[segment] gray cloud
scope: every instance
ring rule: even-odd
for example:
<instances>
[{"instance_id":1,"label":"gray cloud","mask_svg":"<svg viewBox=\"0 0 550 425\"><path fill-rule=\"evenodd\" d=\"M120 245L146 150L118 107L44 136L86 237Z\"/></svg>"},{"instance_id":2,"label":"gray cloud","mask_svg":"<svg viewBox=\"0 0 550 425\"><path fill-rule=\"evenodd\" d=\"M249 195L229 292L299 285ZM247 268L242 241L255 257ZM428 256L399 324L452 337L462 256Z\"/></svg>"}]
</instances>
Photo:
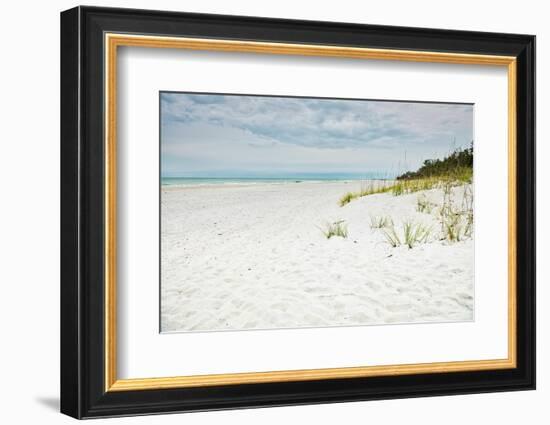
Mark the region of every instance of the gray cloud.
<instances>
[{"instance_id":1,"label":"gray cloud","mask_svg":"<svg viewBox=\"0 0 550 425\"><path fill-rule=\"evenodd\" d=\"M201 168L207 171L224 167L247 170L260 167L270 167L274 172L291 167L356 170L369 168L387 169L394 167L399 158L407 151L409 167L415 167L425 159L448 152L454 143L456 147L468 145L473 140L473 105L400 102L337 100L325 99L161 93L163 169L171 173L182 173L192 169Z\"/></svg>"}]
</instances>

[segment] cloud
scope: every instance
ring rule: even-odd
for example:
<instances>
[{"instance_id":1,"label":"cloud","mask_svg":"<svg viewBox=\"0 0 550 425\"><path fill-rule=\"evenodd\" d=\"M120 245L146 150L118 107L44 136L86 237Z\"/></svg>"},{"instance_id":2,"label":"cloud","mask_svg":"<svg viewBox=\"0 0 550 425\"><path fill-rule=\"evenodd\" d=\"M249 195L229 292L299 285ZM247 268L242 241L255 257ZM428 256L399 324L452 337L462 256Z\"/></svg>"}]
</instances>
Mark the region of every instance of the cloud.
<instances>
[{"instance_id":1,"label":"cloud","mask_svg":"<svg viewBox=\"0 0 550 425\"><path fill-rule=\"evenodd\" d=\"M438 153L448 152L453 142L458 146L468 145L473 139L473 105L400 102L368 101L280 97L162 93L161 100L163 169L175 173L198 168L209 170L226 168L248 170L261 167L275 171L295 167L311 168L320 167L350 170L372 168L387 169L394 166L400 156L407 152L409 161L415 165Z\"/></svg>"}]
</instances>

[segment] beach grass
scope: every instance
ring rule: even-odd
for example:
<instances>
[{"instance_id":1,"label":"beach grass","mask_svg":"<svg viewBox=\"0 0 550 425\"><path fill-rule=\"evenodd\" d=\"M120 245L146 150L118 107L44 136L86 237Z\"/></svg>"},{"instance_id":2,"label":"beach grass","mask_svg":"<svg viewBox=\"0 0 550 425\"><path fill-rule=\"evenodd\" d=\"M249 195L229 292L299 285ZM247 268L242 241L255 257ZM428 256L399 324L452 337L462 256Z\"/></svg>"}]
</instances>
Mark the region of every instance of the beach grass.
<instances>
[{"instance_id":1,"label":"beach grass","mask_svg":"<svg viewBox=\"0 0 550 425\"><path fill-rule=\"evenodd\" d=\"M366 196L391 192L394 196L398 196L434 189L446 189L471 183L471 172L467 178L467 173L462 173L442 176L421 178L408 180L384 181L378 181L363 185L359 191L355 192L348 192L339 199L339 204L342 208L353 200Z\"/></svg>"},{"instance_id":2,"label":"beach grass","mask_svg":"<svg viewBox=\"0 0 550 425\"><path fill-rule=\"evenodd\" d=\"M421 194L417 199L417 210L418 212L430 214L437 205L434 203L428 200L425 194Z\"/></svg>"},{"instance_id":3,"label":"beach grass","mask_svg":"<svg viewBox=\"0 0 550 425\"><path fill-rule=\"evenodd\" d=\"M387 243L394 247L405 245L411 248L422 243L427 243L430 239L446 241L450 243L460 242L473 236L474 223L473 206L473 193L471 184L460 183L453 179L426 179L426 181L410 183L411 181L399 183L401 193L413 190L426 190L425 188L436 188L443 193L443 198L440 204L432 202L424 192L419 195L416 202L416 212L434 215L440 224L440 231L434 232L433 227L411 221L402 222L399 228L395 227L391 216L370 215L370 228L381 230ZM345 228L345 236L340 235L341 231L338 227L342 222L335 222L327 227L324 231L326 237L338 236L347 237L347 228ZM396 186L386 185L375 189L379 193L386 192L390 190L394 191ZM354 199L361 195L349 194L348 199ZM460 187L462 187L462 199L460 199Z\"/></svg>"},{"instance_id":4,"label":"beach grass","mask_svg":"<svg viewBox=\"0 0 550 425\"><path fill-rule=\"evenodd\" d=\"M421 223L417 223L412 221L406 221L402 223L401 231L402 229L402 234L401 236L393 225L389 227L382 229L386 242L395 248L402 245L406 245L410 249L419 244L423 243L427 243L432 232L431 228Z\"/></svg>"},{"instance_id":5,"label":"beach grass","mask_svg":"<svg viewBox=\"0 0 550 425\"><path fill-rule=\"evenodd\" d=\"M399 196L416 192L442 188L446 190L453 187L471 184L473 180L473 146L462 150L456 150L451 153L442 159L431 159L424 161L423 165L416 171L410 171L400 175L393 180L371 181L363 185L359 191L346 193L339 201L340 206L344 206L353 200L365 196L389 192L395 196Z\"/></svg>"},{"instance_id":6,"label":"beach grass","mask_svg":"<svg viewBox=\"0 0 550 425\"><path fill-rule=\"evenodd\" d=\"M388 181L381 180L379 181L372 181L362 184L360 190L356 192L348 192L340 198L339 203L341 207L349 203L353 200L362 197L377 194L385 193L391 191L393 187L392 182Z\"/></svg>"},{"instance_id":7,"label":"beach grass","mask_svg":"<svg viewBox=\"0 0 550 425\"><path fill-rule=\"evenodd\" d=\"M353 192L349 192L340 198L339 202L340 206L343 206L347 204L353 200L354 199L358 197L358 194Z\"/></svg>"},{"instance_id":8,"label":"beach grass","mask_svg":"<svg viewBox=\"0 0 550 425\"><path fill-rule=\"evenodd\" d=\"M459 242L467 238L473 237L473 193L470 185L464 185L462 200L459 207L455 200L452 188L444 187L444 195L442 204L439 210L439 219L443 236L442 239L446 240L451 243L455 242Z\"/></svg>"},{"instance_id":9,"label":"beach grass","mask_svg":"<svg viewBox=\"0 0 550 425\"><path fill-rule=\"evenodd\" d=\"M418 244L427 242L431 239L445 240L451 243L458 242L473 236L473 195L472 191L473 175L473 145L468 148L454 151L442 159L432 159L424 161L423 165L416 171L409 171L398 176L393 180L374 180L363 183L359 191L349 191L338 200L341 208L354 200L366 196L387 193L397 196L421 192L416 201L416 212L430 214L436 209L436 216L440 224L440 230L434 233L431 226L411 221L402 222L401 227L396 228L391 217L387 216L370 216L370 225L371 229L380 229L388 243L393 247L405 245L411 249ZM344 229L345 236L341 235L342 231L337 227L343 222L336 222L329 226L323 231L326 237L338 236L347 237L347 228ZM435 190L443 192L443 199L440 205L429 200L426 191ZM462 202L457 201L457 192L459 187L463 187Z\"/></svg>"},{"instance_id":10,"label":"beach grass","mask_svg":"<svg viewBox=\"0 0 550 425\"><path fill-rule=\"evenodd\" d=\"M332 223L327 223L324 228L320 228L322 232L327 239L334 237L338 237L347 238L348 236L348 230L347 225L344 220L339 220Z\"/></svg>"},{"instance_id":11,"label":"beach grass","mask_svg":"<svg viewBox=\"0 0 550 425\"><path fill-rule=\"evenodd\" d=\"M341 198L339 202L341 207L355 199L366 196L385 193L392 191L393 187L393 183L390 181L385 181L382 180L378 181L372 181L362 184L360 190L356 192L349 192Z\"/></svg>"},{"instance_id":12,"label":"beach grass","mask_svg":"<svg viewBox=\"0 0 550 425\"><path fill-rule=\"evenodd\" d=\"M371 223L370 227L373 229L377 229L388 228L392 226L393 226L393 221L391 217L389 216L371 216L370 219Z\"/></svg>"},{"instance_id":13,"label":"beach grass","mask_svg":"<svg viewBox=\"0 0 550 425\"><path fill-rule=\"evenodd\" d=\"M386 229L383 229L383 234L386 240L386 242L390 244L394 248L399 246L402 244L401 240L394 227L392 226Z\"/></svg>"},{"instance_id":14,"label":"beach grass","mask_svg":"<svg viewBox=\"0 0 550 425\"><path fill-rule=\"evenodd\" d=\"M422 243L426 243L431 233L431 228L424 225L420 223L416 223L409 221L403 223L404 243L411 249L417 244Z\"/></svg>"}]
</instances>

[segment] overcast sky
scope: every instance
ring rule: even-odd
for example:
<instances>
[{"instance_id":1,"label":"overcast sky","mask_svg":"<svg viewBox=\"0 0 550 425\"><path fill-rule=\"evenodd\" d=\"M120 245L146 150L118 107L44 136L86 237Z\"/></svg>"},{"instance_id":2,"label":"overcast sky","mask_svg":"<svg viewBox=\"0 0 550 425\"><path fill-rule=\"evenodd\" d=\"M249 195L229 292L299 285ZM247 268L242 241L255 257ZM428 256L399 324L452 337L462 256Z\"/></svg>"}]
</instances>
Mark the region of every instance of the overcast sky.
<instances>
[{"instance_id":1,"label":"overcast sky","mask_svg":"<svg viewBox=\"0 0 550 425\"><path fill-rule=\"evenodd\" d=\"M163 93L161 95L161 164L163 176L200 177L267 177L330 174L363 175L369 173L378 173L389 177L407 170L417 169L426 158L442 157L455 148L469 146L473 138L473 105L350 100L171 93Z\"/></svg>"}]
</instances>

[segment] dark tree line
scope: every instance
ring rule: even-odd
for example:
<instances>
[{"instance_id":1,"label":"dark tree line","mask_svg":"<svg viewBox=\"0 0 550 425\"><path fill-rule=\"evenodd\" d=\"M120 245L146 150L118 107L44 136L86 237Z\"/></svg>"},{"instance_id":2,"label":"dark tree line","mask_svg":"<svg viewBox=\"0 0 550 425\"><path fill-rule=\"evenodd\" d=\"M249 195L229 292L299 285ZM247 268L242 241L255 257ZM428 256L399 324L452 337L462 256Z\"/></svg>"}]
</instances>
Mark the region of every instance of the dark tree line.
<instances>
[{"instance_id":1,"label":"dark tree line","mask_svg":"<svg viewBox=\"0 0 550 425\"><path fill-rule=\"evenodd\" d=\"M473 141L469 148L461 149L457 149L443 159L429 159L425 160L422 166L416 171L409 171L397 177L397 180L405 180L432 177L445 176L451 175L460 170L469 169L473 169Z\"/></svg>"}]
</instances>

